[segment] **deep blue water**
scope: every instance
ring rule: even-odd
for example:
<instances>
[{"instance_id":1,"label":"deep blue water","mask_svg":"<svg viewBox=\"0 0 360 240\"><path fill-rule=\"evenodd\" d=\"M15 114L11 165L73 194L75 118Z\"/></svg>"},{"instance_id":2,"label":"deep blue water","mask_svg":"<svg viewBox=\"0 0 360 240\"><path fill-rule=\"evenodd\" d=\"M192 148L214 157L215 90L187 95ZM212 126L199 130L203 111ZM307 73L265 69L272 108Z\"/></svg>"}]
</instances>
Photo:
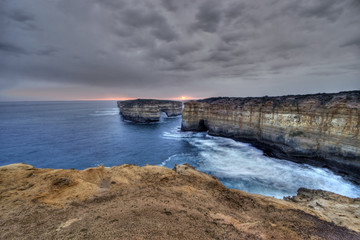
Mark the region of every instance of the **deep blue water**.
<instances>
[{"instance_id":1,"label":"deep blue water","mask_svg":"<svg viewBox=\"0 0 360 240\"><path fill-rule=\"evenodd\" d=\"M22 162L41 168L68 168L83 169L103 164L108 167L123 164L134 164L142 166L146 164L165 166L171 168L176 164L189 163L201 171L209 173L219 178L225 186L255 193L278 197L294 195L299 187L327 190L351 197L360 197L360 187L346 181L340 176L334 174L328 170L263 156L261 151L247 144L224 138L210 136L205 133L180 132L181 117L171 118L163 118L159 123L145 124L139 124L123 121L116 106L116 102L110 101L96 101L82 102L0 102L0 165Z\"/></svg>"}]
</instances>

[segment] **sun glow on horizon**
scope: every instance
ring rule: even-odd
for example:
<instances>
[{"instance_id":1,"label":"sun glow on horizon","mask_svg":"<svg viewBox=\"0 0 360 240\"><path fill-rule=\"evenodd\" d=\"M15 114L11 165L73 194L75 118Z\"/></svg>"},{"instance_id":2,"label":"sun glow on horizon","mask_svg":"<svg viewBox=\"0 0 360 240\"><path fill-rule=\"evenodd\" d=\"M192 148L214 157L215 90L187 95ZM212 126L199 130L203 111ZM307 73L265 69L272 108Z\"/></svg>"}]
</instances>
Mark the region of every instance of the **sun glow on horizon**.
<instances>
[{"instance_id":1,"label":"sun glow on horizon","mask_svg":"<svg viewBox=\"0 0 360 240\"><path fill-rule=\"evenodd\" d=\"M179 96L181 97L169 98L172 100L178 100L183 101L192 100L196 99L196 98L188 96Z\"/></svg>"}]
</instances>

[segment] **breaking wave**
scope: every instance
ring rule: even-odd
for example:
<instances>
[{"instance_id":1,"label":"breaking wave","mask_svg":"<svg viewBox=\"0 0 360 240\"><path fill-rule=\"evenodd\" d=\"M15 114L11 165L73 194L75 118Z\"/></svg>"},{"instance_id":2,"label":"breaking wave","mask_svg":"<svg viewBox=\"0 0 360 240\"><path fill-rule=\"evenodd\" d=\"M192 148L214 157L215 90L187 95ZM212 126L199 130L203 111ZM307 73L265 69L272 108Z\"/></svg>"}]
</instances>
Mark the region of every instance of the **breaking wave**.
<instances>
[{"instance_id":1,"label":"breaking wave","mask_svg":"<svg viewBox=\"0 0 360 240\"><path fill-rule=\"evenodd\" d=\"M199 171L206 172L218 178L226 187L242 190L248 192L281 198L285 196L296 195L298 188L303 187L311 189L320 189L329 191L351 197L360 197L360 187L346 180L327 169L319 168L304 164L300 164L289 161L272 158L264 156L262 151L253 147L249 144L235 141L231 139L211 136L205 133L182 132L177 128L163 134L163 138L176 139L180 141L186 141L198 150L190 154L177 154L170 157L160 165L172 168L174 164L188 163L194 165Z\"/></svg>"}]
</instances>

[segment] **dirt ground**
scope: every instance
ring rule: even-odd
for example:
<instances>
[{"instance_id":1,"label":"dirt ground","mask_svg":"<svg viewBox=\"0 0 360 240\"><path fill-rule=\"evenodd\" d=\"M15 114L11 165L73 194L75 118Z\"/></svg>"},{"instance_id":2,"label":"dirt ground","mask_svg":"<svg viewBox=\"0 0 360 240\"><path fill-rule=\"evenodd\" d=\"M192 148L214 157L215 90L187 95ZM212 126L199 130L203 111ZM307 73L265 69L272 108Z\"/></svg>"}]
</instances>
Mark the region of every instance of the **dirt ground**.
<instances>
[{"instance_id":1,"label":"dirt ground","mask_svg":"<svg viewBox=\"0 0 360 240\"><path fill-rule=\"evenodd\" d=\"M321 191L302 190L297 197L286 201L225 188L218 180L209 175L199 172L187 165L178 165L172 170L163 167L153 166L140 167L131 165L124 165L110 168L98 167L81 171L70 170L36 169L29 165L18 164L0 167L0 239L287 239L360 239L360 228L358 222L360 218L360 201Z\"/></svg>"}]
</instances>

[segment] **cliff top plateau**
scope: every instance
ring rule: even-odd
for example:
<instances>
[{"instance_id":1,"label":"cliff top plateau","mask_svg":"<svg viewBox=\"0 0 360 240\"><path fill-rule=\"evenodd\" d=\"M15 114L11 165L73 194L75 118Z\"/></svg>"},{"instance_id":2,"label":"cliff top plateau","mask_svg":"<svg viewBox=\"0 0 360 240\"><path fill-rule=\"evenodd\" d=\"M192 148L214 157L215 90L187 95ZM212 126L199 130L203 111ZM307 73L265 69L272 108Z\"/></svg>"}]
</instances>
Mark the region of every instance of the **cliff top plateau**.
<instances>
[{"instance_id":1,"label":"cliff top plateau","mask_svg":"<svg viewBox=\"0 0 360 240\"><path fill-rule=\"evenodd\" d=\"M117 102L122 104L120 105L127 107L131 107L135 105L143 106L144 105L150 104L154 105L161 104L174 103L181 104L182 106L182 102L178 101L171 100L167 100L149 99L137 99L133 100L127 100L119 101Z\"/></svg>"},{"instance_id":2,"label":"cliff top plateau","mask_svg":"<svg viewBox=\"0 0 360 240\"><path fill-rule=\"evenodd\" d=\"M267 96L261 97L214 97L195 101L199 102L203 102L212 104L225 103L233 103L241 106L251 102L256 104L263 103L263 104L270 101L274 103L274 106L278 106L282 103L289 103L295 106L300 102L304 102L312 99L316 99L320 105L325 105L331 102L339 101L340 100L345 101L351 103L359 103L354 106L360 110L360 91L343 91L345 92L333 93L320 93L316 94L296 95L273 96L271 97Z\"/></svg>"},{"instance_id":3,"label":"cliff top plateau","mask_svg":"<svg viewBox=\"0 0 360 240\"><path fill-rule=\"evenodd\" d=\"M300 189L298 195L286 201L225 188L216 178L197 171L189 165L178 165L173 170L157 166L140 167L132 165L123 165L110 168L100 167L83 170L39 169L23 164L13 164L0 167L0 239L293 239L360 239L360 199L353 199L322 191Z\"/></svg>"}]
</instances>

